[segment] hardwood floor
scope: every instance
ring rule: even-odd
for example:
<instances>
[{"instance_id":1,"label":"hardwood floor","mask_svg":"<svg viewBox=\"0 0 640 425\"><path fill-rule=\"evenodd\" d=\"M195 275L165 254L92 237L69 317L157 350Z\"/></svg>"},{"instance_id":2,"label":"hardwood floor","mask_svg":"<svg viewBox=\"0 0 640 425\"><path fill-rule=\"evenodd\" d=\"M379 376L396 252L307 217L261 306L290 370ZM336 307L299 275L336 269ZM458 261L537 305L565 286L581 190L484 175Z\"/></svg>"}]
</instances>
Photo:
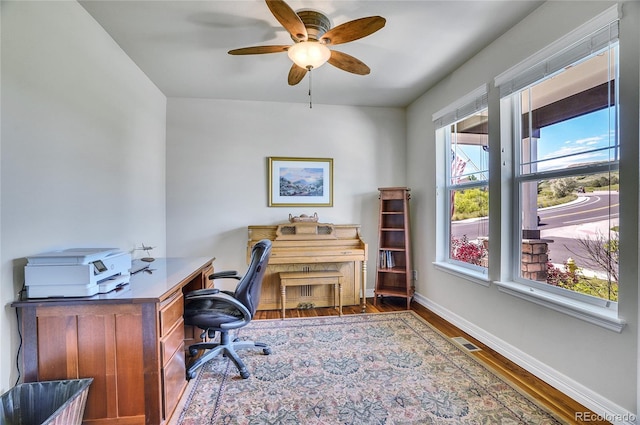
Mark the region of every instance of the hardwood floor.
<instances>
[{"instance_id":1,"label":"hardwood floor","mask_svg":"<svg viewBox=\"0 0 640 425\"><path fill-rule=\"evenodd\" d=\"M419 304L412 301L411 308L446 336L453 337L461 336L474 344L482 350L470 353L516 385L523 391L571 424L610 424L606 421L597 421L597 415L578 403L509 360ZM404 310L407 302L403 299L385 298L384 302L380 302L374 307L372 298L367 300L365 313L377 313ZM311 317L337 315L337 310L332 308L299 309L287 309L287 318L302 317ZM255 319L277 319L281 317L280 310L257 311ZM359 314L361 310L360 306L344 306L342 314ZM592 420L578 420L582 417Z\"/></svg>"}]
</instances>

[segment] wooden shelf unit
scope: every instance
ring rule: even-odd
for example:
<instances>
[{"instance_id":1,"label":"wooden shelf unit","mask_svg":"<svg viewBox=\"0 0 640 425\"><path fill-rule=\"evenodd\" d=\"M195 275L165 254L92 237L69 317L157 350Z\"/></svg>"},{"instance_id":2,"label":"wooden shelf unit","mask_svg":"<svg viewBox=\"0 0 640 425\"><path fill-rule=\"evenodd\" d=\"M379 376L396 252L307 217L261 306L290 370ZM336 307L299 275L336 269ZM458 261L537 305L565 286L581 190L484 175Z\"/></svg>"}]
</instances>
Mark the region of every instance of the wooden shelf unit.
<instances>
[{"instance_id":1,"label":"wooden shelf unit","mask_svg":"<svg viewBox=\"0 0 640 425\"><path fill-rule=\"evenodd\" d=\"M379 298L386 296L406 298L406 308L410 309L410 303L414 293L414 287L412 283L411 268L410 235L409 209L410 189L405 187L392 187L388 188L379 188L380 209L379 214L379 228L378 251L374 305L376 305Z\"/></svg>"}]
</instances>

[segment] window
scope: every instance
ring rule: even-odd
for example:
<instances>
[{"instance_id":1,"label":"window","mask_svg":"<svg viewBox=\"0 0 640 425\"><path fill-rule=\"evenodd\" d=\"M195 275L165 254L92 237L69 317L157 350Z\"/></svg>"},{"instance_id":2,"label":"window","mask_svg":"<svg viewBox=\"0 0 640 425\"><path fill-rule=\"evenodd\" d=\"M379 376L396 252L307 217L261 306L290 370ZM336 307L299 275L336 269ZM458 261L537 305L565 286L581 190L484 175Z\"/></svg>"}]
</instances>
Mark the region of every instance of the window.
<instances>
[{"instance_id":1,"label":"window","mask_svg":"<svg viewBox=\"0 0 640 425\"><path fill-rule=\"evenodd\" d=\"M487 276L489 253L488 233L489 205L489 161L487 93L486 87L481 87L452 106L434 115L434 121L438 127L436 139L444 155L441 155L442 166L440 179L443 183L444 193L439 210L443 212L440 220L445 230L440 236L441 260L463 272L474 272Z\"/></svg>"},{"instance_id":2,"label":"window","mask_svg":"<svg viewBox=\"0 0 640 425\"><path fill-rule=\"evenodd\" d=\"M519 274L520 279L540 282L577 293L584 294L608 301L617 301L617 276L618 190L619 186L618 171L619 150L617 132L617 108L616 81L618 56L616 42L604 48L515 94L514 117L516 132L516 189L518 194L520 230L517 234L521 263Z\"/></svg>"},{"instance_id":3,"label":"window","mask_svg":"<svg viewBox=\"0 0 640 425\"><path fill-rule=\"evenodd\" d=\"M619 58L617 9L611 9L588 24L588 34L583 27L560 42L565 48L551 47L557 51L542 58L539 53L534 63L522 64L495 79L500 89L502 108L509 108L511 117L513 160L513 258L513 286L497 283L507 292L569 313L596 322L602 321L604 326L619 331L624 324L617 317L618 255L619 156L620 150L618 127L618 64Z\"/></svg>"}]
</instances>

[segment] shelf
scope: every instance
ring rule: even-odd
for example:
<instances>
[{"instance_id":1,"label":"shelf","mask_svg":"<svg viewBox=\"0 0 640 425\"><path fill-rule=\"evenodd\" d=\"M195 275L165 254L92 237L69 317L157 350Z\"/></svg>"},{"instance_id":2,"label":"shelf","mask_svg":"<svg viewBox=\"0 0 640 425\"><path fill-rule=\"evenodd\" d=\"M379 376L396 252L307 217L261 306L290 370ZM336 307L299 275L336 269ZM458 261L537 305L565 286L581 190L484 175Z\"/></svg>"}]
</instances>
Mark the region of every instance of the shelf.
<instances>
[{"instance_id":1,"label":"shelf","mask_svg":"<svg viewBox=\"0 0 640 425\"><path fill-rule=\"evenodd\" d=\"M387 289L383 288L376 291L377 294L380 295L398 297L406 297L406 292L404 289L398 290L400 289Z\"/></svg>"},{"instance_id":2,"label":"shelf","mask_svg":"<svg viewBox=\"0 0 640 425\"><path fill-rule=\"evenodd\" d=\"M383 206L383 210L381 211L387 214L402 214L404 213L403 206L403 200L392 200L388 201L382 201Z\"/></svg>"},{"instance_id":3,"label":"shelf","mask_svg":"<svg viewBox=\"0 0 640 425\"><path fill-rule=\"evenodd\" d=\"M395 267L397 268L380 268L378 269L378 273L407 273L406 269L405 268L401 268Z\"/></svg>"},{"instance_id":4,"label":"shelf","mask_svg":"<svg viewBox=\"0 0 640 425\"><path fill-rule=\"evenodd\" d=\"M379 238L379 245L374 304L376 304L378 297L389 296L406 298L408 310L414 293L411 278L409 228L409 189L405 187L394 187L392 188L379 188L380 193Z\"/></svg>"}]
</instances>

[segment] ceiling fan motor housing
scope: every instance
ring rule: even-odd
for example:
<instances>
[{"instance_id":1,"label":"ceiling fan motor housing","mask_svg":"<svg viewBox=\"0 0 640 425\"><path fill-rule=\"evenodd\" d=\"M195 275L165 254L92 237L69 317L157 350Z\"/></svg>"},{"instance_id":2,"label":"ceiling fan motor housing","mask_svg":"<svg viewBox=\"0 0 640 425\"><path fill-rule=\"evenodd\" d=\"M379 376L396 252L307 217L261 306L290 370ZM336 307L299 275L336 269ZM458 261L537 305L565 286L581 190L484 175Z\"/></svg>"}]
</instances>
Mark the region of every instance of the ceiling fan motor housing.
<instances>
[{"instance_id":1,"label":"ceiling fan motor housing","mask_svg":"<svg viewBox=\"0 0 640 425\"><path fill-rule=\"evenodd\" d=\"M315 10L300 10L296 12L306 27L308 35L308 39L318 41L331 27L331 22L327 16ZM298 40L297 40L292 37L296 42Z\"/></svg>"}]
</instances>

